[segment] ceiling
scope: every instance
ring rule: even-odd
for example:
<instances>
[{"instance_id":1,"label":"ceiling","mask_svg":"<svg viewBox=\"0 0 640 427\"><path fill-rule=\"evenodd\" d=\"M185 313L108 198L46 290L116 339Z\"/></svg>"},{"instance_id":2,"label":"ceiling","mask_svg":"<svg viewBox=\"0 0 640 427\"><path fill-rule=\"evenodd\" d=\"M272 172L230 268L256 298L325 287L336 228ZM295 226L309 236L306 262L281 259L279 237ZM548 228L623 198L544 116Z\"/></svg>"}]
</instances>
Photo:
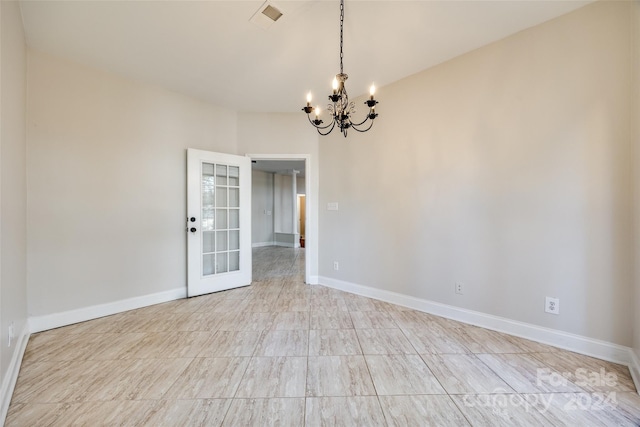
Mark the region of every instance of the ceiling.
<instances>
[{"instance_id":1,"label":"ceiling","mask_svg":"<svg viewBox=\"0 0 640 427\"><path fill-rule=\"evenodd\" d=\"M138 1L96 0L92 1L22 0L21 5L27 43L32 48L173 90L221 106L244 112L299 112L309 90L314 94L314 103L325 104L333 76L339 71L339 4L337 0L271 1L284 15L266 30L251 22L250 18L263 5L262 1L226 1L156 0ZM344 71L350 76L346 86L352 96L365 94L372 81L380 87L467 52L583 6L591 1L555 0L515 1L507 0L447 0L381 1L347 0L345 6L344 51ZM383 102L385 88L380 88L377 97Z\"/></svg>"}]
</instances>

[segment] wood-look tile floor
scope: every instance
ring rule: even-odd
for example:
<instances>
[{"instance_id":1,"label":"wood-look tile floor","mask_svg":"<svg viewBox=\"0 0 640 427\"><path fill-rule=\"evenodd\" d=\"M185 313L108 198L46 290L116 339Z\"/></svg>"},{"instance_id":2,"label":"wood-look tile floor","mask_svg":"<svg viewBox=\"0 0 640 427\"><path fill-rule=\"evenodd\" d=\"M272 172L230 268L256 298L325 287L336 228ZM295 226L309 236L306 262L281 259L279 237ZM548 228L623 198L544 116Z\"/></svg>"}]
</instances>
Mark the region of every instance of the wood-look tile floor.
<instances>
[{"instance_id":1,"label":"wood-look tile floor","mask_svg":"<svg viewBox=\"0 0 640 427\"><path fill-rule=\"evenodd\" d=\"M5 425L10 426L122 425L127 426L463 426L640 426L640 400L626 367L321 286L303 285L304 249L262 248L254 250L254 283L249 287L156 305L33 335L29 341Z\"/></svg>"}]
</instances>

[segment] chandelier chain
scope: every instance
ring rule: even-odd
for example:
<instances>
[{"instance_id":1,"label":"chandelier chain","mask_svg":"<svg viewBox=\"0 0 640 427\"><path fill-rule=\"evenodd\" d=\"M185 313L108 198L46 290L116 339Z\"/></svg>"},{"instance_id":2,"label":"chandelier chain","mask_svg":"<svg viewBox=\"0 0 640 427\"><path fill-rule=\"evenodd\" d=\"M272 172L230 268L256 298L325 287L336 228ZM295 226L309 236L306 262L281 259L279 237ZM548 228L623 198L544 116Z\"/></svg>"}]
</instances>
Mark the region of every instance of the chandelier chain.
<instances>
[{"instance_id":1,"label":"chandelier chain","mask_svg":"<svg viewBox=\"0 0 640 427\"><path fill-rule=\"evenodd\" d=\"M341 0L340 5L340 73L343 74L343 32L344 10L344 0Z\"/></svg>"}]
</instances>

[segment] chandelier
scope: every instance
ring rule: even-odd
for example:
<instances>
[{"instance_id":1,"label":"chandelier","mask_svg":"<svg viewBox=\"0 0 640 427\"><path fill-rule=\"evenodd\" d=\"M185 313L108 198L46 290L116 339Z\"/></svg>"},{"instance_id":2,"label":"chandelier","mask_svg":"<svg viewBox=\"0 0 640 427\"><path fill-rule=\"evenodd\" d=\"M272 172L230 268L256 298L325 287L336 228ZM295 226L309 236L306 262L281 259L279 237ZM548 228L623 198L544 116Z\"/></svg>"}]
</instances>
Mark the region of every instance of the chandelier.
<instances>
[{"instance_id":1,"label":"chandelier","mask_svg":"<svg viewBox=\"0 0 640 427\"><path fill-rule=\"evenodd\" d=\"M331 122L325 125L320 118L320 107L312 107L311 104L312 97L310 91L307 96L307 105L301 109L307 114L309 122L317 129L318 133L324 136L332 132L336 125L341 131L346 138L347 130L351 128L359 132L365 132L371 129L374 120L378 115L375 111L375 105L379 103L374 99L375 87L373 84L370 89L370 98L364 102L369 108L369 112L362 121L357 123L352 121L352 116L355 112L355 103L349 100L345 85L348 75L343 72L343 33L344 11L344 0L340 0L340 73L335 76L332 86L333 90L332 95L327 96L331 103L326 107L331 117ZM315 112L315 119L311 119L311 112Z\"/></svg>"}]
</instances>

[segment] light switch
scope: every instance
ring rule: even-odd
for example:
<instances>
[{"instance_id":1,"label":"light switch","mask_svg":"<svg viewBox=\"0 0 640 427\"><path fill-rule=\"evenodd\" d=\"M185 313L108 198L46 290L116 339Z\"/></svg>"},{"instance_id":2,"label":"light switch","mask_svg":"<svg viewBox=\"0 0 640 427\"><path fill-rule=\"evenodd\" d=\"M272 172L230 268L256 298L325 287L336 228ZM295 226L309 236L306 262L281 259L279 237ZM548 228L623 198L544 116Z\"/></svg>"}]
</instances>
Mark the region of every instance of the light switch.
<instances>
[{"instance_id":1,"label":"light switch","mask_svg":"<svg viewBox=\"0 0 640 427\"><path fill-rule=\"evenodd\" d=\"M338 202L331 202L327 204L327 210L337 211L339 210L338 206Z\"/></svg>"}]
</instances>

